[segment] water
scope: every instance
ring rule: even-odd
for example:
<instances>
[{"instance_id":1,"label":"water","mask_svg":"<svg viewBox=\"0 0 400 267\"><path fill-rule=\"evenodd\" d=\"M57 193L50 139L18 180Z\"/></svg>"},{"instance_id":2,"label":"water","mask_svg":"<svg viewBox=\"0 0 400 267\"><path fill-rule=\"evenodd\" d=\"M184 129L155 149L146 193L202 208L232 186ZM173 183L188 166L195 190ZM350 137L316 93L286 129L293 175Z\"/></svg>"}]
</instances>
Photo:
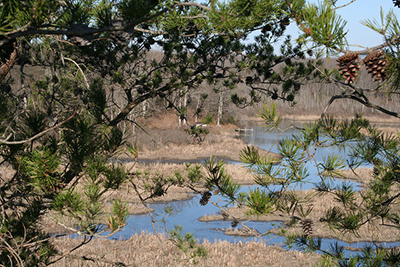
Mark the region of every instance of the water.
<instances>
[{"instance_id":1,"label":"water","mask_svg":"<svg viewBox=\"0 0 400 267\"><path fill-rule=\"evenodd\" d=\"M249 237L225 235L221 229L227 228L231 228L231 221L220 221L202 222L197 219L204 215L214 215L218 214L220 210L210 203L205 206L199 204L200 197L195 195L192 199L183 201L176 201L167 203L155 204L149 206L155 210L153 213L153 220L156 221L155 227L157 231L163 232L165 229L172 230L177 225L183 226L184 232L192 232L201 244L206 239L211 241L218 240L224 240L235 243L239 241L246 242L252 240L256 240L255 237ZM131 237L135 233L139 234L143 231L153 231L151 224L151 214L131 215L127 221L127 226L113 238L124 239ZM248 221L245 226L256 229L259 233L265 233L282 223L280 222L266 222ZM165 208L171 207L175 213L171 216L167 217L165 221L161 221L165 215ZM284 238L280 237L275 237L274 242L284 243ZM213 201L218 201L218 197L214 196L210 198ZM242 228L239 224L238 229Z\"/></svg>"},{"instance_id":2,"label":"water","mask_svg":"<svg viewBox=\"0 0 400 267\"><path fill-rule=\"evenodd\" d=\"M152 215L155 222L153 226L150 214L138 215L133 215L128 218L127 224L122 231L113 236L113 238L120 239L125 239L130 237L136 233L140 234L142 231L149 232L153 232L155 227L156 231L172 230L177 225L182 225L184 233L189 232L193 233L200 243L207 239L212 242L219 240L223 240L235 243L240 241L245 242L253 240L260 240L253 237L233 236L225 235L221 229L231 227L231 221L222 221L202 222L197 219L203 216L219 214L220 210L210 203L205 206L199 205L200 196L195 195L192 199L188 200L154 204L149 206L155 210ZM258 125L253 124L245 128L253 128L253 131L241 134L240 138L249 144L268 150L272 148L271 152L277 152L275 144L277 138L290 137L299 130L293 129L281 135L279 131L265 133L264 128ZM314 187L314 183L319 181L316 175L316 170L312 163L308 161L309 176L307 183L294 185L293 188L297 190L306 190ZM264 222L250 221L245 223L248 227L256 229L260 233L266 233L270 230L279 226L283 222ZM324 250L336 242L343 246L355 248L362 248L366 242L348 243L332 239L324 238L322 242ZM317 151L315 156L317 161L320 162L322 158L330 153L340 153L344 158L345 152L331 149L322 148ZM277 235L268 235L263 238L268 239L268 243L277 244L284 247L285 238ZM170 207L174 210L172 215L165 217L165 208ZM346 257L360 252L346 250ZM343 181L339 179L333 180L334 185L339 186ZM398 246L400 242L385 243L386 246ZM258 186L244 186L242 190L247 190L256 188ZM211 201L218 201L219 196L212 196ZM349 182L357 189L360 185L354 182ZM301 124L294 125L301 128ZM237 162L228 162L230 163L237 164Z\"/></svg>"}]
</instances>

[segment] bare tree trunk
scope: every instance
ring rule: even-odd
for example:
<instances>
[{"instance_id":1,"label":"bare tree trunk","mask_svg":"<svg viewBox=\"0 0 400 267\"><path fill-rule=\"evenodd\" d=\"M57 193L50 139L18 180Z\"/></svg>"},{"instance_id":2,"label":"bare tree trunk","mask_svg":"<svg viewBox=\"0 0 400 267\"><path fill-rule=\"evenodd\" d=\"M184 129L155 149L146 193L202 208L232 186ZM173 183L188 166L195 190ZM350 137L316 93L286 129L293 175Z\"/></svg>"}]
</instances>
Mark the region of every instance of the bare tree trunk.
<instances>
[{"instance_id":1,"label":"bare tree trunk","mask_svg":"<svg viewBox=\"0 0 400 267\"><path fill-rule=\"evenodd\" d=\"M183 102L183 106L185 110L185 115L183 119L183 125L186 126L187 124L187 118L186 120L187 116L187 96L188 92L186 91L184 94Z\"/></svg>"},{"instance_id":2,"label":"bare tree trunk","mask_svg":"<svg viewBox=\"0 0 400 267\"><path fill-rule=\"evenodd\" d=\"M222 117L223 110L224 98L224 92L221 92L219 96L218 114L217 119L217 126L220 126L220 124Z\"/></svg>"},{"instance_id":3,"label":"bare tree trunk","mask_svg":"<svg viewBox=\"0 0 400 267\"><path fill-rule=\"evenodd\" d=\"M131 120L133 121L132 124L132 134L135 135L136 133L136 116Z\"/></svg>"},{"instance_id":4,"label":"bare tree trunk","mask_svg":"<svg viewBox=\"0 0 400 267\"><path fill-rule=\"evenodd\" d=\"M199 98L196 105L195 118L195 123L198 123L198 110L200 106L200 98Z\"/></svg>"},{"instance_id":5,"label":"bare tree trunk","mask_svg":"<svg viewBox=\"0 0 400 267\"><path fill-rule=\"evenodd\" d=\"M143 104L142 109L142 116L144 117L146 115L147 109L147 100L144 100L142 106Z\"/></svg>"},{"instance_id":6,"label":"bare tree trunk","mask_svg":"<svg viewBox=\"0 0 400 267\"><path fill-rule=\"evenodd\" d=\"M178 128L181 128L182 124L181 114L179 114L178 123ZM181 110L182 106L182 99L179 99L179 106L178 104L179 110Z\"/></svg>"},{"instance_id":7,"label":"bare tree trunk","mask_svg":"<svg viewBox=\"0 0 400 267\"><path fill-rule=\"evenodd\" d=\"M179 128L183 126L182 125L186 126L187 124L186 116L187 102L187 91L181 91L181 95L183 92L183 99L181 98L179 98L179 103L178 107L180 112L179 116L178 125ZM184 116L182 116L182 112L184 111L185 112Z\"/></svg>"}]
</instances>

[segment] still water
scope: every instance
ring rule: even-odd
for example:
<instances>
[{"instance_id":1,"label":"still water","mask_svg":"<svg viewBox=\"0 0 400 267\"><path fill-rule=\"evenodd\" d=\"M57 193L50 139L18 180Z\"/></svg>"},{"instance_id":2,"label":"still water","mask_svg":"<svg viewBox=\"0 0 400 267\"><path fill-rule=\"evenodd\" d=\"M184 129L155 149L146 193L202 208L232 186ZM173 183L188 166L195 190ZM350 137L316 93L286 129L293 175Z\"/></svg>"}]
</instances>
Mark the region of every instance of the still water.
<instances>
[{"instance_id":1,"label":"still water","mask_svg":"<svg viewBox=\"0 0 400 267\"><path fill-rule=\"evenodd\" d=\"M219 214L220 210L211 204L202 207L199 203L200 197L195 195L192 199L183 201L177 201L150 205L154 210L152 215L155 222L156 220L155 229L160 232L166 229L173 230L175 225L181 225L183 228L183 232L192 232L201 244L205 238L212 242L220 240L224 240L235 243L239 241L244 242L252 240L258 240L253 237L246 237L225 235L220 229L231 227L231 221L224 221L202 222L197 219L203 216L208 215ZM299 132L295 127L302 127L300 123L290 122L284 122L283 127L296 126L282 134L279 130L270 132L266 132L262 126L256 123L246 125L246 129L253 129L237 136L247 143L276 153L276 141L282 138L289 137ZM143 215L133 215L128 218L127 224L122 231L112 237L118 239L125 239L130 237L136 233L140 234L142 231L149 232L154 232L151 222L151 217L148 213ZM256 229L260 233L267 233L270 229L278 227L282 222L263 222L249 221L245 223L248 227ZM315 168L311 162L307 164L309 168L309 177L306 183L294 187L299 190L306 190L314 187L313 183L318 182ZM326 156L330 153L338 153L345 157L345 152L336 150L322 148L317 150L316 157L317 161L321 161ZM271 244L279 244L284 247L285 238L277 235L268 235L263 237ZM340 245L356 248L364 246L364 242L359 242L350 244L340 241L338 241ZM323 239L323 244L325 249L338 240L333 239ZM173 208L174 213L166 218L164 212L167 207ZM398 242L394 243L385 243L385 246L399 246ZM333 181L334 184L339 185L344 182L338 179ZM257 186L243 186L243 190L248 190ZM212 196L211 201L219 201L219 196ZM345 251L347 255L353 254L358 252ZM350 182L357 189L359 184Z\"/></svg>"}]
</instances>

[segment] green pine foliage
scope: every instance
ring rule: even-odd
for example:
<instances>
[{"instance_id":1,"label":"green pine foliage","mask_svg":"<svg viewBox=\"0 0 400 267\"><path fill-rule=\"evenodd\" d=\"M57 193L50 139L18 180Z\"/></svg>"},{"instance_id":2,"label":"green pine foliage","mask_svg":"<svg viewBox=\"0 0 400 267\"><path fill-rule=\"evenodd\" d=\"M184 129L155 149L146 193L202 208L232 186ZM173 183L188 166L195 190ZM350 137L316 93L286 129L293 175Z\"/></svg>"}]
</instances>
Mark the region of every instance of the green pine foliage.
<instances>
[{"instance_id":1,"label":"green pine foliage","mask_svg":"<svg viewBox=\"0 0 400 267\"><path fill-rule=\"evenodd\" d=\"M279 166L265 165L253 148L247 148L242 151L241 159L254 171L255 181L269 191L259 190L251 191L245 199L248 207L256 214L262 214L267 206L268 212L283 211L292 217L294 223L302 218L303 223L314 207L308 203L314 198L326 194L332 194L335 205L327 209L319 221L327 225L332 231L344 236L359 236L361 227L369 223L371 227L388 226L399 229L396 202L399 196L397 192L398 181L397 177L398 147L398 136L384 134L371 125L368 120L357 115L351 120L340 120L332 118L324 118L313 124L306 125L299 135L284 139L278 144L277 149L282 157L282 161ZM308 233L288 236L288 244L295 244L309 251L321 251L325 255L322 266L332 266L336 264L340 266L391 266L399 255L397 250L375 247L365 247L362 254L348 258L343 255L344 248L337 243L328 250L321 249L321 239L314 237ZM315 147L334 147L347 150L350 159L346 161L334 154L330 154L324 158L321 163L314 162L321 182L315 184L315 190L304 196L300 196L295 192L288 190L289 186L305 179L306 175L305 162L314 158ZM360 194L347 181L338 186L334 186L329 182L333 178L342 177L341 170L348 168L355 168L370 163L375 169L373 177ZM263 115L266 123L271 123L272 129L276 127L275 121L270 119L276 116L273 105L268 109L264 109L264 113L268 111L268 116ZM274 180L276 184L283 185L280 189L273 191L269 188ZM280 174L279 180L275 179Z\"/></svg>"}]
</instances>

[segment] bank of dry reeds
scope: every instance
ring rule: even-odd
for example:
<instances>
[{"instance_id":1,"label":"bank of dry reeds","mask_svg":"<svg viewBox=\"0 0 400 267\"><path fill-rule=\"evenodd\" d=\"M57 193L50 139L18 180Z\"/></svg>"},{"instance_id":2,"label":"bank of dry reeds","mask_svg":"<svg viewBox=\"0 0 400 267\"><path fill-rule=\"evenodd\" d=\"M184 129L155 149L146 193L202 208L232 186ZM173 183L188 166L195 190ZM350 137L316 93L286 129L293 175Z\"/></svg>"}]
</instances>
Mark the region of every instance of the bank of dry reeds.
<instances>
[{"instance_id":1,"label":"bank of dry reeds","mask_svg":"<svg viewBox=\"0 0 400 267\"><path fill-rule=\"evenodd\" d=\"M308 254L297 251L287 251L281 248L267 246L263 243L255 242L240 243L234 244L224 241L213 243L206 241L202 244L209 254L204 258L200 258L190 259L190 253L185 253L164 236L160 234L155 235L142 233L141 235L134 235L129 239L121 241L98 239L93 240L88 244L74 251L61 260L51 265L51 267L90 266L119 266L117 265L112 265L111 262L122 262L129 266L222 266L227 266L231 267L242 266L314 266L320 256L317 254ZM62 253L67 253L74 247L78 245L81 241L76 239L70 239L60 238L54 240L55 247ZM195 260L199 262L194 265ZM87 260L82 260L83 256Z\"/></svg>"}]
</instances>

